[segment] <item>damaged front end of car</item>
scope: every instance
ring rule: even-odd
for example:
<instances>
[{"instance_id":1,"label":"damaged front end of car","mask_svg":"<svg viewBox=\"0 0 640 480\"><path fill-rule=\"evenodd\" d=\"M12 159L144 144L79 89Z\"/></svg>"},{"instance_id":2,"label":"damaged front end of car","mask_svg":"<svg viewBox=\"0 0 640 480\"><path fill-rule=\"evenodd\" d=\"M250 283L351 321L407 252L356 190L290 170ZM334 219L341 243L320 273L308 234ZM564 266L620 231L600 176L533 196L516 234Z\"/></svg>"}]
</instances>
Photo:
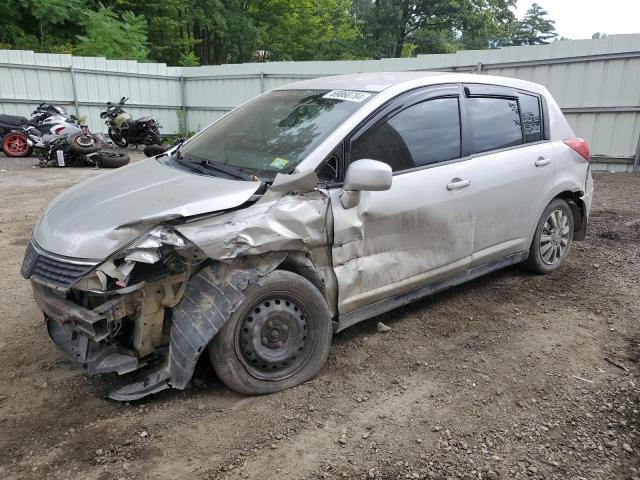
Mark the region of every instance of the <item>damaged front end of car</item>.
<instances>
[{"instance_id":1,"label":"damaged front end of car","mask_svg":"<svg viewBox=\"0 0 640 480\"><path fill-rule=\"evenodd\" d=\"M196 264L205 258L199 249L167 226L159 226L150 230L136 241L99 264L59 257L44 251L32 240L27 249L22 267L22 275L31 280L35 300L44 313L50 337L69 359L79 363L91 374L114 372L122 375L161 362L168 355L169 331L167 317L180 300Z\"/></svg>"},{"instance_id":2,"label":"damaged front end of car","mask_svg":"<svg viewBox=\"0 0 640 480\"><path fill-rule=\"evenodd\" d=\"M302 272L318 286L329 301L336 291L329 251L329 198L325 191L315 188L317 177L312 173L277 177L267 193L237 209L171 220L148 229L143 235L101 262L92 262L54 255L41 248L34 238L29 244L22 267L22 275L31 281L35 299L44 313L50 337L69 359L82 365L89 374L116 373L120 375L134 372L125 385L109 393L110 398L123 401L135 400L167 388L184 389L190 381L198 359L216 334L242 302L244 288L277 268L290 268Z\"/></svg>"}]
</instances>

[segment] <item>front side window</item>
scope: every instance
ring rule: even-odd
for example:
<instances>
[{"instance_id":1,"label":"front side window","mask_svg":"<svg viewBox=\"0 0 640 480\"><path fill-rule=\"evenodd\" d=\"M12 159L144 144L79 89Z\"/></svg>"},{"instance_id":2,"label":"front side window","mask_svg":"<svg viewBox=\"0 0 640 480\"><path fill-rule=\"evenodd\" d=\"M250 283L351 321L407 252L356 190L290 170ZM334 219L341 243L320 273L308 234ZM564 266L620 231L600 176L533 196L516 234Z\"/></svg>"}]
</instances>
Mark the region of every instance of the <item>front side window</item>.
<instances>
[{"instance_id":1,"label":"front side window","mask_svg":"<svg viewBox=\"0 0 640 480\"><path fill-rule=\"evenodd\" d=\"M477 153L520 145L523 141L521 122L517 100L508 98L474 97L469 97L467 101L472 132L472 139Z\"/></svg>"},{"instance_id":2,"label":"front side window","mask_svg":"<svg viewBox=\"0 0 640 480\"><path fill-rule=\"evenodd\" d=\"M255 174L274 177L276 173L289 173L343 122L372 97L371 93L340 90L282 90L271 92L258 98L228 115L188 142L178 151L181 162L197 164L200 171L210 167L232 172L239 171L245 174Z\"/></svg>"},{"instance_id":3,"label":"front side window","mask_svg":"<svg viewBox=\"0 0 640 480\"><path fill-rule=\"evenodd\" d=\"M393 171L400 171L453 159L460 157L461 145L459 98L440 98L422 102L405 109L390 119L366 132L352 143L351 161L367 158L381 161L390 165Z\"/></svg>"}]
</instances>

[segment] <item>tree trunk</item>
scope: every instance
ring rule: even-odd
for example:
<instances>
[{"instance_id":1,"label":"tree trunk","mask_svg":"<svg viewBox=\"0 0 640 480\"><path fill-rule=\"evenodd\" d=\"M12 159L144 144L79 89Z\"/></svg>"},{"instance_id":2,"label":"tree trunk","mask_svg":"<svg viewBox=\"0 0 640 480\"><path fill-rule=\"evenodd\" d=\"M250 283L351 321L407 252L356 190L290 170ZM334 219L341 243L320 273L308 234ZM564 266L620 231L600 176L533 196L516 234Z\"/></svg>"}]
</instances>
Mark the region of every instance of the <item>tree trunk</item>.
<instances>
[{"instance_id":1,"label":"tree trunk","mask_svg":"<svg viewBox=\"0 0 640 480\"><path fill-rule=\"evenodd\" d=\"M404 48L407 32L407 26L409 18L409 6L410 0L405 0L403 3L402 13L398 30L398 36L396 42L396 46L394 56L395 58L399 58L402 56L402 52Z\"/></svg>"}]
</instances>

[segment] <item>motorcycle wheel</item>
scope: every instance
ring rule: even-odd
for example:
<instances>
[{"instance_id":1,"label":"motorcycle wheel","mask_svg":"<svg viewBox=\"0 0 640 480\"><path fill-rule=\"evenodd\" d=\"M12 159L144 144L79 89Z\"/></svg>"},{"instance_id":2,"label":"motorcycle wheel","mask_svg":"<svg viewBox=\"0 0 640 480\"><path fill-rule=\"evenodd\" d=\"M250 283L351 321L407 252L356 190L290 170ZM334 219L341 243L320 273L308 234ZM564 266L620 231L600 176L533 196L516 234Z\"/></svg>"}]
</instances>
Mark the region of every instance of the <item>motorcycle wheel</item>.
<instances>
[{"instance_id":1,"label":"motorcycle wheel","mask_svg":"<svg viewBox=\"0 0 640 480\"><path fill-rule=\"evenodd\" d=\"M117 168L125 165L129 163L130 157L126 154L118 152L102 150L96 153L92 158L96 163L99 167L106 168Z\"/></svg>"},{"instance_id":2,"label":"motorcycle wheel","mask_svg":"<svg viewBox=\"0 0 640 480\"><path fill-rule=\"evenodd\" d=\"M81 154L86 154L93 153L99 150L101 146L101 141L97 136L93 135L86 135L80 132L69 135L67 138L67 142L70 148L74 151Z\"/></svg>"},{"instance_id":3,"label":"motorcycle wheel","mask_svg":"<svg viewBox=\"0 0 640 480\"><path fill-rule=\"evenodd\" d=\"M128 146L128 142L126 138L121 137L116 131L111 128L108 129L108 134L111 139L118 147L125 148Z\"/></svg>"},{"instance_id":4,"label":"motorcycle wheel","mask_svg":"<svg viewBox=\"0 0 640 480\"><path fill-rule=\"evenodd\" d=\"M25 157L31 155L32 147L28 143L28 139L27 135L21 132L10 132L2 139L2 151L9 157Z\"/></svg>"},{"instance_id":5,"label":"motorcycle wheel","mask_svg":"<svg viewBox=\"0 0 640 480\"><path fill-rule=\"evenodd\" d=\"M159 134L151 131L146 133L143 139L142 143L145 145L161 145L161 140Z\"/></svg>"},{"instance_id":6,"label":"motorcycle wheel","mask_svg":"<svg viewBox=\"0 0 640 480\"><path fill-rule=\"evenodd\" d=\"M146 157L153 157L162 154L169 148L162 145L149 145L144 148L144 153Z\"/></svg>"}]
</instances>

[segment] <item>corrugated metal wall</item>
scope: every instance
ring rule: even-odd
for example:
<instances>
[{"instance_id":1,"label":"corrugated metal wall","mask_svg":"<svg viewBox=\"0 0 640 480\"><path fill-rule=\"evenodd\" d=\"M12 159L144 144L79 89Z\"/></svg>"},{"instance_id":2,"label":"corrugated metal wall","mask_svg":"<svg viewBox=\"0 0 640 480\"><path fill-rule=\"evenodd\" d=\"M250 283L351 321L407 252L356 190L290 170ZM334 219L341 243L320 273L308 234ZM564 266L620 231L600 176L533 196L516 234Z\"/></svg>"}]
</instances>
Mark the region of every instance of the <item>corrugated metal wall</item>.
<instances>
[{"instance_id":1,"label":"corrugated metal wall","mask_svg":"<svg viewBox=\"0 0 640 480\"><path fill-rule=\"evenodd\" d=\"M482 73L520 78L544 84L552 92L578 135L588 139L599 166L607 168L628 168L636 155L640 131L640 34L610 36L605 39L556 42L547 46L513 47L496 50L466 51L442 55L422 55L417 58L330 62L279 62L182 68L151 64L28 52L0 50L0 113L28 115L36 102L45 101L77 105L80 115L85 115L92 130L103 129L98 114L106 101L128 96L132 115L152 114L163 124L163 133L175 133L178 125L177 111L186 108L188 130L199 130L237 105L271 88L302 79L334 74L380 71L413 70L439 70L470 71L474 67Z\"/></svg>"}]
</instances>

